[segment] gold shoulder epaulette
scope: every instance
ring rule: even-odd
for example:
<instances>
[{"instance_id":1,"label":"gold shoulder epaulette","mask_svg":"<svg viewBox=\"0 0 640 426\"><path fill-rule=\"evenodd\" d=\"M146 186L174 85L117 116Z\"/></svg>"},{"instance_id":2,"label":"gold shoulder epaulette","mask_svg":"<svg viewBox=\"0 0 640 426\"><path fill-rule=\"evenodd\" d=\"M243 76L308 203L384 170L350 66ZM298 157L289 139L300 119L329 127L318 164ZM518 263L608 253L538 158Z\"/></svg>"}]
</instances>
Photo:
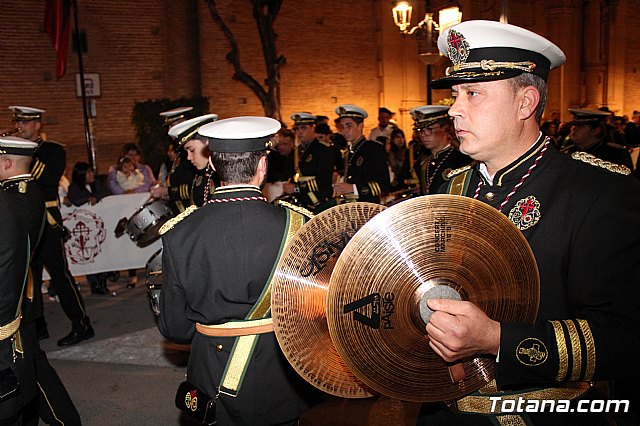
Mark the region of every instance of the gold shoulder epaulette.
<instances>
[{"instance_id":1,"label":"gold shoulder epaulette","mask_svg":"<svg viewBox=\"0 0 640 426\"><path fill-rule=\"evenodd\" d=\"M198 209L198 207L191 205L186 209L173 218L170 219L162 225L159 231L159 234L162 235L170 230L178 223Z\"/></svg>"},{"instance_id":2,"label":"gold shoulder epaulette","mask_svg":"<svg viewBox=\"0 0 640 426\"><path fill-rule=\"evenodd\" d=\"M277 202L276 200L276 205L292 210L310 219L314 217L315 215L310 211L302 207L297 206L288 202L282 200L278 200Z\"/></svg>"},{"instance_id":3,"label":"gold shoulder epaulette","mask_svg":"<svg viewBox=\"0 0 640 426\"><path fill-rule=\"evenodd\" d=\"M471 164L464 166L460 168L449 171L446 176L446 179L449 180L455 176L469 170L473 167L474 163L471 163Z\"/></svg>"},{"instance_id":4,"label":"gold shoulder epaulette","mask_svg":"<svg viewBox=\"0 0 640 426\"><path fill-rule=\"evenodd\" d=\"M375 140L370 140L370 141L375 143L383 147L384 147L384 145L381 141Z\"/></svg>"},{"instance_id":5,"label":"gold shoulder epaulette","mask_svg":"<svg viewBox=\"0 0 640 426\"><path fill-rule=\"evenodd\" d=\"M581 161L585 163L605 169L610 171L616 173L624 175L630 175L631 171L628 167L600 159L591 154L583 152L575 152L570 155L573 159Z\"/></svg>"}]
</instances>

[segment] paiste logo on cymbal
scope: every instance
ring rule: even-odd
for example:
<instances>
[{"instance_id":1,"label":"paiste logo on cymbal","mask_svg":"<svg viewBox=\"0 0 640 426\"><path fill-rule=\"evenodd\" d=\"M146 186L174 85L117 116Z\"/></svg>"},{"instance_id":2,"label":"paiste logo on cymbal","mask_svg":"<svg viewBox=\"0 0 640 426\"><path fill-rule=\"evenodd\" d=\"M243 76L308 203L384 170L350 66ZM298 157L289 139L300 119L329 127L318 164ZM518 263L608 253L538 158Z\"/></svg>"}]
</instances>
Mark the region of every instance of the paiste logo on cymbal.
<instances>
[{"instance_id":1,"label":"paiste logo on cymbal","mask_svg":"<svg viewBox=\"0 0 640 426\"><path fill-rule=\"evenodd\" d=\"M383 315L381 315L381 298L379 293L374 293L352 302L345 305L343 312L345 314L353 313L354 320L375 329L379 329L382 322L384 329L393 329L392 320L392 316L395 311L394 306L394 292L386 292L382 298ZM363 313L361 307L365 311L370 312L370 317Z\"/></svg>"}]
</instances>

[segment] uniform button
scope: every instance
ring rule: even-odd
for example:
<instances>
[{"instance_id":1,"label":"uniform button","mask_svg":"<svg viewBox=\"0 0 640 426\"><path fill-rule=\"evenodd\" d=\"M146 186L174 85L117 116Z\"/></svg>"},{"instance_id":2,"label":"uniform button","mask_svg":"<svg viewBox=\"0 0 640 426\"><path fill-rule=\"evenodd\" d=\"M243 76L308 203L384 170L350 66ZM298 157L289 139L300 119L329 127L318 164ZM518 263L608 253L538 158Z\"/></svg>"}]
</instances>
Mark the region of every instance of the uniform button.
<instances>
[{"instance_id":1,"label":"uniform button","mask_svg":"<svg viewBox=\"0 0 640 426\"><path fill-rule=\"evenodd\" d=\"M223 345L221 344L217 344L215 348L217 352L221 352L223 348Z\"/></svg>"},{"instance_id":2,"label":"uniform button","mask_svg":"<svg viewBox=\"0 0 640 426\"><path fill-rule=\"evenodd\" d=\"M486 200L491 201L493 201L495 197L495 194L491 192L488 192L485 196Z\"/></svg>"}]
</instances>

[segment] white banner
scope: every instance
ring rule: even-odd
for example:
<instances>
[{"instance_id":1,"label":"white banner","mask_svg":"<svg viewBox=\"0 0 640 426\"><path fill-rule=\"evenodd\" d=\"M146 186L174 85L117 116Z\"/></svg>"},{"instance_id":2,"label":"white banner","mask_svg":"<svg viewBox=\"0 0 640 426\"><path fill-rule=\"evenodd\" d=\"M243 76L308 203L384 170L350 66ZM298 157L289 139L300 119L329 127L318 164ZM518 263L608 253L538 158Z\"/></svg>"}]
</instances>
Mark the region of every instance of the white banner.
<instances>
[{"instance_id":1,"label":"white banner","mask_svg":"<svg viewBox=\"0 0 640 426\"><path fill-rule=\"evenodd\" d=\"M118 239L114 232L119 220L123 218L132 218L150 197L150 193L139 193L137 194L115 195L107 196L95 205L86 204L79 207L70 207L62 206L61 211L64 225L71 231L71 237L65 244L66 254L70 271L75 276L104 272L143 268L156 251L162 247L160 239L143 248L138 247L126 232ZM48 275L43 278L48 280Z\"/></svg>"}]
</instances>

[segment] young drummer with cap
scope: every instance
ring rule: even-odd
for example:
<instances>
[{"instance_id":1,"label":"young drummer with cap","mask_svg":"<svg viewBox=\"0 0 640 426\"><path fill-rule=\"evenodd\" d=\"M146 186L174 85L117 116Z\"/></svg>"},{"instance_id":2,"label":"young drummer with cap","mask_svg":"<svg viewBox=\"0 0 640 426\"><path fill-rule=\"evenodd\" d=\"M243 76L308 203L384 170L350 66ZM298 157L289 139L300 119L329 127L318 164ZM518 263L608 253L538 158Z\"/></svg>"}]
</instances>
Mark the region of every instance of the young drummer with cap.
<instances>
[{"instance_id":1,"label":"young drummer with cap","mask_svg":"<svg viewBox=\"0 0 640 426\"><path fill-rule=\"evenodd\" d=\"M51 277L51 284L59 297L63 310L72 323L72 331L57 342L58 346L66 346L76 344L94 336L94 331L87 316L83 299L69 270L64 250L64 241L65 233L59 208L58 193L58 185L65 168L66 154L64 147L58 143L50 141L44 141L40 138L41 120L44 110L21 106L11 106L15 126L20 132L21 137L38 144L33 156L31 172L45 196L46 216L47 220L40 245L33 263L34 291L40 291L42 280L42 270L45 265ZM43 319L38 332L39 337L49 337Z\"/></svg>"},{"instance_id":2,"label":"young drummer with cap","mask_svg":"<svg viewBox=\"0 0 640 426\"><path fill-rule=\"evenodd\" d=\"M286 241L306 220L300 213L268 204L260 189L267 172L266 149L271 146L270 137L280 129L280 122L264 117L240 117L221 120L202 126L199 130L200 136L207 138L213 164L222 182L204 206L196 210L187 210L163 230L163 280L160 307L159 330L170 340L183 343L190 342L192 347L187 372L187 381L180 385L176 399L180 408L202 421L212 422L212 408L205 411L206 407L215 405L217 424L296 425L299 417L310 405L310 387L295 372L281 353L274 334L269 312L270 305L264 297L269 294L270 277ZM190 401L197 394L197 405ZM260 330L253 330L257 320Z\"/></svg>"},{"instance_id":3,"label":"young drummer with cap","mask_svg":"<svg viewBox=\"0 0 640 426\"><path fill-rule=\"evenodd\" d=\"M340 197L344 197L349 200L379 203L381 194L387 192L391 189L386 161L386 154L383 145L377 141L366 140L363 133L364 121L368 116L365 110L355 105L345 104L336 108L338 130L344 137L348 144L347 156L344 169L343 182L333 184L334 194Z\"/></svg>"},{"instance_id":4,"label":"young drummer with cap","mask_svg":"<svg viewBox=\"0 0 640 426\"><path fill-rule=\"evenodd\" d=\"M209 159L210 153L205 139L198 136L198 129L202 126L218 119L218 114L207 114L181 122L171 127L168 133L178 144L178 150L186 151L186 158L197 170L191 182L176 186L172 184L173 174L169 174L169 194L170 200L184 207L179 211L184 211L185 204L199 207L203 205L219 182L215 173L209 166ZM179 157L180 161L184 160Z\"/></svg>"},{"instance_id":5,"label":"young drummer with cap","mask_svg":"<svg viewBox=\"0 0 640 426\"><path fill-rule=\"evenodd\" d=\"M521 28L497 22L467 21L443 31L438 40L438 48L454 63L447 70L446 76L432 83L434 88L451 88L454 102L449 111L454 123L461 151L480 163L454 172L447 192L475 198L494 207L507 216L528 240L537 262L540 276L540 303L535 324L500 323L491 319L472 302L436 299L427 302L434 312L426 328L432 350L448 362L479 356L496 357L495 380L473 395L448 404L449 410L462 415L452 419L444 405L425 405L418 423L432 424L575 424L576 420L601 422L602 413L500 413L501 402L493 410L490 399L571 399L577 395L587 399L594 399L593 381L638 377L640 368L634 356L640 349L640 286L640 233L629 231L640 229L640 185L614 168L598 162L591 156L568 157L556 151L550 141L539 132L538 123L545 105L548 70L564 64L565 56L559 48L541 36Z\"/></svg>"},{"instance_id":6,"label":"young drummer with cap","mask_svg":"<svg viewBox=\"0 0 640 426\"><path fill-rule=\"evenodd\" d=\"M448 114L449 107L440 105L428 105L411 109L410 114L414 121L414 130L418 133L422 147L427 149L415 161L411 163L411 151L407 158L407 163L411 165L418 177L420 185L420 195L436 194L441 186L449 180L448 176L451 171L471 163L472 159L456 150L457 141L453 135L453 125Z\"/></svg>"}]
</instances>

